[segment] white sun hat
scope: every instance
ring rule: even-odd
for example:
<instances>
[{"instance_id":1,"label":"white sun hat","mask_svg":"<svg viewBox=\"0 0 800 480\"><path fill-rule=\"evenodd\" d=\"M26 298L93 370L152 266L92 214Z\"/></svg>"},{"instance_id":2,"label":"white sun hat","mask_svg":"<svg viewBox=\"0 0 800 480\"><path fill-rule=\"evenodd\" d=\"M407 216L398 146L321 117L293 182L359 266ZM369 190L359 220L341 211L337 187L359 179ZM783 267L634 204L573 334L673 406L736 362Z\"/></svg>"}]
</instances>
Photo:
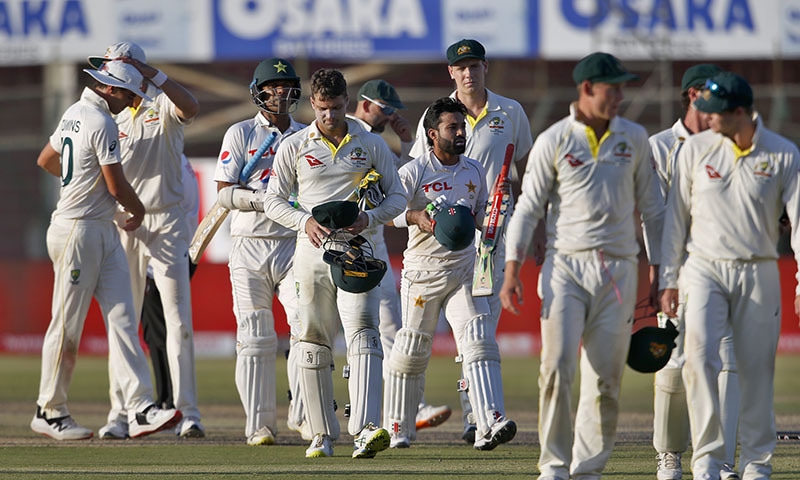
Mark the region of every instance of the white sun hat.
<instances>
[{"instance_id":1,"label":"white sun hat","mask_svg":"<svg viewBox=\"0 0 800 480\"><path fill-rule=\"evenodd\" d=\"M138 44L131 42L118 42L108 47L104 56L89 56L87 60L95 69L99 69L104 62L122 57L126 57L133 58L143 63L146 63L146 56L143 49Z\"/></svg>"},{"instance_id":2,"label":"white sun hat","mask_svg":"<svg viewBox=\"0 0 800 480\"><path fill-rule=\"evenodd\" d=\"M105 62L98 70L90 69L84 69L83 71L90 75L96 80L106 85L126 89L148 101L153 101L142 89L143 77L139 71L133 65L125 63L119 60Z\"/></svg>"}]
</instances>

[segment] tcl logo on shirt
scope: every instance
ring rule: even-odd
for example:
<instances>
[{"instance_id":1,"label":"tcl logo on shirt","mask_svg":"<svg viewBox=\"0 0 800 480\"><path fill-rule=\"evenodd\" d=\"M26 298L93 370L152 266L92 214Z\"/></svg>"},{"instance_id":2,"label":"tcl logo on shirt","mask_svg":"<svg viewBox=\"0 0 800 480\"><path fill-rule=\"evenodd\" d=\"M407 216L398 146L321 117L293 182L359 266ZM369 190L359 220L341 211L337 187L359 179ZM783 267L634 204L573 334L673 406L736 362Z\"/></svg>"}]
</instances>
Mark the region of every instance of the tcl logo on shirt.
<instances>
[{"instance_id":1,"label":"tcl logo on shirt","mask_svg":"<svg viewBox=\"0 0 800 480\"><path fill-rule=\"evenodd\" d=\"M446 182L434 182L422 185L422 189L426 193L430 191L438 192L443 191L452 190L452 187Z\"/></svg>"}]
</instances>

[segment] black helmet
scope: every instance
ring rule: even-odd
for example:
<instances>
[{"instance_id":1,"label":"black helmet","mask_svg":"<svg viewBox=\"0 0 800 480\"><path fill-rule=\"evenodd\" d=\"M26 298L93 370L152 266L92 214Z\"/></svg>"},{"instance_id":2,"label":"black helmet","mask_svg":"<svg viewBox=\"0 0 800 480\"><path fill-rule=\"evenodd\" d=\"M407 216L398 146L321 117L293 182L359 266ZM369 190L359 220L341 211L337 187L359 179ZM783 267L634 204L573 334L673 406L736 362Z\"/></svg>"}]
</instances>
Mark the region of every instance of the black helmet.
<instances>
[{"instance_id":1,"label":"black helmet","mask_svg":"<svg viewBox=\"0 0 800 480\"><path fill-rule=\"evenodd\" d=\"M296 108L301 94L300 83L300 78L289 61L281 58L268 58L259 63L254 72L253 79L249 87L253 102L261 109L273 114L284 114L293 112ZM285 90L285 97L280 99L276 102L267 91L261 89L266 83L275 81L290 81L293 86ZM285 107L281 107L285 100Z\"/></svg>"},{"instance_id":2,"label":"black helmet","mask_svg":"<svg viewBox=\"0 0 800 480\"><path fill-rule=\"evenodd\" d=\"M639 329L631 336L630 347L627 362L630 367L637 371L644 373L653 373L664 367L668 362L675 345L674 341L679 332L671 321L666 321L666 328L661 328L654 326L650 326Z\"/></svg>"},{"instance_id":3,"label":"black helmet","mask_svg":"<svg viewBox=\"0 0 800 480\"><path fill-rule=\"evenodd\" d=\"M352 235L338 229L331 231L323 244L323 259L330 267L332 278L337 287L351 293L363 293L369 291L379 284L387 269L386 263L382 260L374 258L371 244L361 235Z\"/></svg>"},{"instance_id":4,"label":"black helmet","mask_svg":"<svg viewBox=\"0 0 800 480\"><path fill-rule=\"evenodd\" d=\"M475 233L476 229L474 217L470 208L463 205L458 204L453 206L443 206L433 215L433 233L438 242L452 251L458 251L466 248L474 243Z\"/></svg>"}]
</instances>

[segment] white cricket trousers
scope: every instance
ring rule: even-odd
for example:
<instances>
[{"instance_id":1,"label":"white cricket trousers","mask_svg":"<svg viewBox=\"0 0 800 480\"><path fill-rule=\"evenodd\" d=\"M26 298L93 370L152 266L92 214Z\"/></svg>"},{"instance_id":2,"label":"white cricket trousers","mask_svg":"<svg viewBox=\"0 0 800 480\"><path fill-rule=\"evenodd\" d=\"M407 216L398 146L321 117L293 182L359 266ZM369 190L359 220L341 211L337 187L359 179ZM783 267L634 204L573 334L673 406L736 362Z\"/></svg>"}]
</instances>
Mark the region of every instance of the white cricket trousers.
<instances>
[{"instance_id":1,"label":"white cricket trousers","mask_svg":"<svg viewBox=\"0 0 800 480\"><path fill-rule=\"evenodd\" d=\"M685 339L686 363L682 372L687 391L693 449L692 472L695 479L717 478L725 456L725 439L723 432L717 379L722 365L719 346L725 331L732 328L734 349L738 372L741 400L739 426L740 459L739 468L743 479L768 478L772 470L771 461L776 442L776 430L773 405L775 363L781 319L779 271L775 260L753 262L709 260L690 255L681 270L679 284L687 291L685 313L686 334Z\"/></svg>"},{"instance_id":2,"label":"white cricket trousers","mask_svg":"<svg viewBox=\"0 0 800 480\"><path fill-rule=\"evenodd\" d=\"M140 344L138 334L138 321L135 315L127 263L120 242L116 226L109 220L74 220L53 218L47 232L47 246L54 270L54 282L51 321L44 338L40 387L37 403L49 419L68 415L67 395L77 358L79 344L85 320L93 297L97 300L102 312L107 331L109 344L109 362L117 366L116 373L122 386L123 404L132 411L138 411L152 403L152 387L148 365Z\"/></svg>"},{"instance_id":3,"label":"white cricket trousers","mask_svg":"<svg viewBox=\"0 0 800 480\"><path fill-rule=\"evenodd\" d=\"M176 204L161 211L147 213L141 226L134 231L121 233L122 243L129 266L137 326L141 315L148 265L152 266L154 280L159 290L163 306L167 334L166 345L175 408L181 411L184 417L201 418L197 405L197 395L189 270L188 247L190 237L185 213L180 205ZM111 405L108 421L125 418L124 411L121 407L119 389L115 373L116 366L110 364L109 374Z\"/></svg>"},{"instance_id":4,"label":"white cricket trousers","mask_svg":"<svg viewBox=\"0 0 800 480\"><path fill-rule=\"evenodd\" d=\"M604 257L600 250L565 255L557 253L548 255L541 269L539 283L542 302L541 325L542 345L539 384L539 435L541 446L539 466L542 476L579 479L599 479L612 451L616 433L619 405L619 392L630 343L632 320L637 291L638 265L636 257L624 258ZM572 387L576 372L579 349L581 381L579 401L575 420L574 443L571 411Z\"/></svg>"}]
</instances>

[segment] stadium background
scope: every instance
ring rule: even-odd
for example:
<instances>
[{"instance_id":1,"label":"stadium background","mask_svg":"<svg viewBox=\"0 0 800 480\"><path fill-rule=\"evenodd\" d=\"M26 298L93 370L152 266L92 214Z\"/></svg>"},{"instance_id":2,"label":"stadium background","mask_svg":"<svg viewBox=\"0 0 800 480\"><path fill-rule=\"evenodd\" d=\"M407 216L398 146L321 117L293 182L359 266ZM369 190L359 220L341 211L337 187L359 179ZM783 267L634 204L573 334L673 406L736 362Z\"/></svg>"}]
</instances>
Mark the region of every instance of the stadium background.
<instances>
[{"instance_id":1,"label":"stadium background","mask_svg":"<svg viewBox=\"0 0 800 480\"><path fill-rule=\"evenodd\" d=\"M3 225L0 237L0 352L38 353L50 316L52 269L45 249L45 231L57 197L58 181L36 168L35 160L63 110L77 99L87 77L85 56L101 54L107 45L126 39L144 46L149 62L191 89L201 103L201 114L186 131L186 153L196 168L201 189L201 216L214 201L213 167L226 127L255 113L247 88L257 61L275 55L291 59L303 80L319 67L339 67L349 81L352 112L358 87L366 80L382 77L395 85L408 109L402 112L414 125L429 102L452 91L443 54L448 44L465 37L479 39L487 48L490 63L487 86L494 91L520 101L529 116L534 136L568 113L568 104L576 96L570 73L576 60L593 51L604 50L619 56L642 79L626 88L623 115L644 125L651 134L670 126L680 114L677 85L685 68L696 62L712 62L745 76L754 87L756 107L769 127L796 142L800 137L800 0L710 0L699 6L688 0L506 0L489 5L481 0L153 0L0 0L0 217ZM233 355L235 321L232 315L225 234L214 240L192 283L195 336L199 355ZM523 316L503 315L498 338L504 355L526 355L539 353L538 302L533 293L537 271L531 260L525 264L527 299ZM780 352L800 352L800 329L793 313L794 263L784 237L782 243L783 323ZM106 351L104 328L96 305L90 313L81 347L83 352L100 354ZM406 233L387 228L387 240L398 275ZM451 353L455 348L445 327L434 343L438 354ZM313 120L304 83L304 98L295 117L307 123ZM280 334L286 335L285 323L275 318ZM386 140L396 148L396 138L389 133Z\"/></svg>"}]
</instances>

